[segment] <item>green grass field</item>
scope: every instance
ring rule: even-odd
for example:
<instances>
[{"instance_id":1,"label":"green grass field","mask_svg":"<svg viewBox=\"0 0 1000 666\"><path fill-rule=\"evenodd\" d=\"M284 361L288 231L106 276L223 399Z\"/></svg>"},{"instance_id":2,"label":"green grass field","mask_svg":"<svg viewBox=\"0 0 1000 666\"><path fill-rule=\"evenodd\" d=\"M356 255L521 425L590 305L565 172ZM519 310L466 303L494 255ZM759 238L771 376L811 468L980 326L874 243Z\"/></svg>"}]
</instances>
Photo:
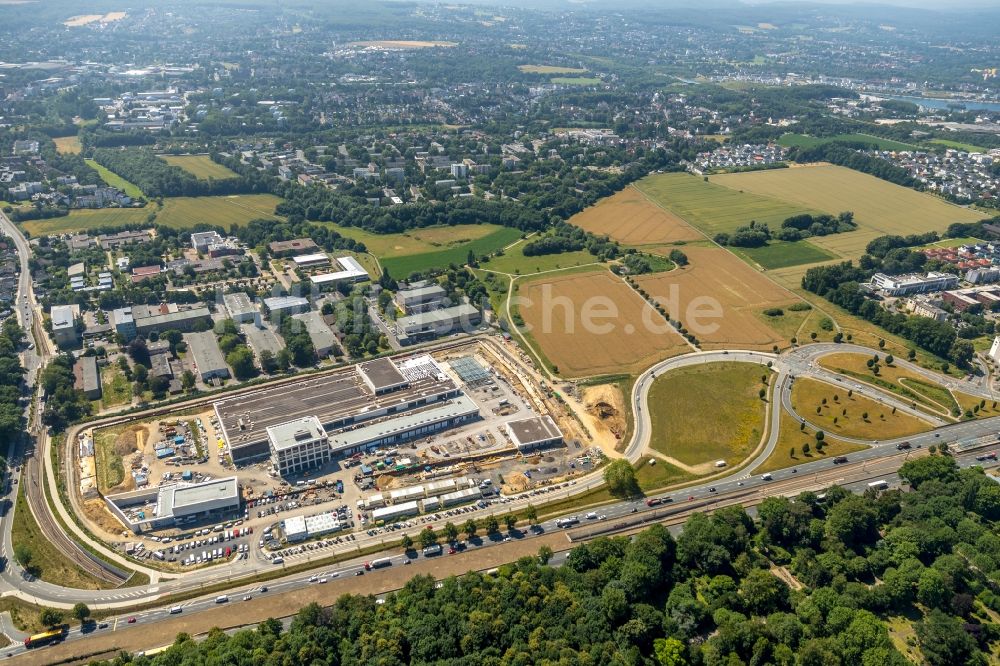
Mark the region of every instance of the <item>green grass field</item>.
<instances>
[{"instance_id":1,"label":"green grass field","mask_svg":"<svg viewBox=\"0 0 1000 666\"><path fill-rule=\"evenodd\" d=\"M117 188L125 193L127 196L135 198L143 198L144 194L138 186L126 180L98 163L92 159L85 159L85 162L91 167L97 171L100 176L109 186Z\"/></svg>"},{"instance_id":2,"label":"green grass field","mask_svg":"<svg viewBox=\"0 0 1000 666\"><path fill-rule=\"evenodd\" d=\"M943 139L932 139L928 143L935 144L968 152L986 152L986 148L977 145Z\"/></svg>"},{"instance_id":3,"label":"green grass field","mask_svg":"<svg viewBox=\"0 0 1000 666\"><path fill-rule=\"evenodd\" d=\"M276 219L275 208L282 201L279 197L269 194L241 195L209 197L180 197L164 199L164 209L157 214L157 223L180 229L190 228L199 223L204 223L221 226L227 229L234 224L245 224L253 219Z\"/></svg>"},{"instance_id":4,"label":"green grass field","mask_svg":"<svg viewBox=\"0 0 1000 666\"><path fill-rule=\"evenodd\" d=\"M757 248L741 248L735 247L729 248L736 254L749 259L764 269L773 269L815 263L833 259L837 259L835 255L814 245L807 240L793 242L773 241L766 246Z\"/></svg>"},{"instance_id":5,"label":"green grass field","mask_svg":"<svg viewBox=\"0 0 1000 666\"><path fill-rule=\"evenodd\" d=\"M590 77L554 77L550 80L552 84L561 85L575 85L586 86L597 85L601 83L601 79Z\"/></svg>"},{"instance_id":6,"label":"green grass field","mask_svg":"<svg viewBox=\"0 0 1000 666\"><path fill-rule=\"evenodd\" d=\"M105 366L101 371L102 389L101 407L108 408L128 403L132 397L132 387L117 364L113 363Z\"/></svg>"},{"instance_id":7,"label":"green grass field","mask_svg":"<svg viewBox=\"0 0 1000 666\"><path fill-rule=\"evenodd\" d=\"M779 438L772 454L754 472L763 473L825 459L830 460L837 456L844 455L868 448L862 445L850 443L828 436L829 433L824 432L825 438L822 450L816 449L815 429L807 426L802 430L798 421L783 410L779 420L780 425ZM803 451L806 443L809 447L809 452Z\"/></svg>"},{"instance_id":8,"label":"green grass field","mask_svg":"<svg viewBox=\"0 0 1000 666\"><path fill-rule=\"evenodd\" d=\"M12 543L26 545L32 559L29 565L33 574L44 581L78 589L104 589L111 586L85 572L67 557L45 536L30 510L23 490L24 482L18 486L18 495L11 531Z\"/></svg>"},{"instance_id":9,"label":"green grass field","mask_svg":"<svg viewBox=\"0 0 1000 666\"><path fill-rule=\"evenodd\" d=\"M23 228L33 236L41 236L53 234L74 233L102 226L118 226L142 223L156 207L148 205L143 208L75 209L67 216L41 220L33 220L20 223Z\"/></svg>"},{"instance_id":10,"label":"green grass field","mask_svg":"<svg viewBox=\"0 0 1000 666\"><path fill-rule=\"evenodd\" d=\"M709 472L715 460L725 460L731 465L738 463L757 447L763 434L766 402L760 399L761 377L771 373L765 366L748 363L711 363L671 371L655 379L649 395L649 407L652 423L651 448L689 465L707 465Z\"/></svg>"},{"instance_id":11,"label":"green grass field","mask_svg":"<svg viewBox=\"0 0 1000 666\"><path fill-rule=\"evenodd\" d=\"M909 150L920 150L919 146L861 133L835 135L831 137L814 137L801 134L789 133L779 137L778 144L787 147L813 147L836 141L863 142L874 145L880 150L898 151Z\"/></svg>"},{"instance_id":12,"label":"green grass field","mask_svg":"<svg viewBox=\"0 0 1000 666\"><path fill-rule=\"evenodd\" d=\"M401 233L379 234L354 227L325 222L314 223L332 228L345 237L364 243L368 251L383 259L433 252L468 243L482 238L505 227L487 224L478 225L474 224L447 226L443 225L412 229Z\"/></svg>"},{"instance_id":13,"label":"green grass field","mask_svg":"<svg viewBox=\"0 0 1000 666\"><path fill-rule=\"evenodd\" d=\"M521 243L506 251L503 256L495 257L481 264L482 268L505 273L523 275L545 271L583 265L598 262L597 258L589 252L585 250L557 254L525 257L522 250L525 243Z\"/></svg>"},{"instance_id":14,"label":"green grass field","mask_svg":"<svg viewBox=\"0 0 1000 666\"><path fill-rule=\"evenodd\" d=\"M762 223L766 223L773 229L778 228L785 219L798 214L817 211L808 207L787 202L776 198L741 191L714 183L721 176L712 177L708 183L700 177L685 173L669 173L650 176L639 181L636 186L658 204L673 212L711 236L724 232L731 232L753 220ZM777 171L791 171L789 168Z\"/></svg>"},{"instance_id":15,"label":"green grass field","mask_svg":"<svg viewBox=\"0 0 1000 666\"><path fill-rule=\"evenodd\" d=\"M238 175L226 167L212 161L208 155L162 155L159 157L170 165L179 167L196 177L205 180L210 178L221 179L236 177Z\"/></svg>"},{"instance_id":16,"label":"green grass field","mask_svg":"<svg viewBox=\"0 0 1000 666\"><path fill-rule=\"evenodd\" d=\"M453 263L459 265L466 263L469 251L473 251L477 256L491 252L504 247L517 240L522 235L519 230L506 227L501 227L482 237L468 242L455 245L446 249L389 258L381 258L383 267L389 271L392 276L402 277L431 268L440 268Z\"/></svg>"},{"instance_id":17,"label":"green grass field","mask_svg":"<svg viewBox=\"0 0 1000 666\"><path fill-rule=\"evenodd\" d=\"M856 393L849 397L843 388L809 378L797 378L792 389L792 404L796 412L810 423L829 434L865 440L886 440L932 430L933 426L926 422L902 412L893 413L891 408L882 403Z\"/></svg>"},{"instance_id":18,"label":"green grass field","mask_svg":"<svg viewBox=\"0 0 1000 666\"><path fill-rule=\"evenodd\" d=\"M254 218L275 219L274 209L282 199L270 194L207 197L178 197L165 199L162 209L158 210L155 205L149 204L144 208L79 209L71 211L68 216L43 220L35 220L21 223L25 230L35 236L83 231L91 228L140 223L146 220L150 213L156 212L156 223L180 229L190 228L200 223L204 223L222 226L228 229L234 224L245 224Z\"/></svg>"}]
</instances>

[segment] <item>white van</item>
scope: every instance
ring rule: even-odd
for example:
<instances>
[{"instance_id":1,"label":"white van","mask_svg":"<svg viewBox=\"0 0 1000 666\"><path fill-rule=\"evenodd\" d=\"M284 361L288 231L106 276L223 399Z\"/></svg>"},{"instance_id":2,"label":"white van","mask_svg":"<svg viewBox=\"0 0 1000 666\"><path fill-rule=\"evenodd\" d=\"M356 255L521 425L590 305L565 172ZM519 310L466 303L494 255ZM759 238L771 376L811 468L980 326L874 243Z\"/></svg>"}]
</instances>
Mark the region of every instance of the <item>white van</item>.
<instances>
[{"instance_id":1,"label":"white van","mask_svg":"<svg viewBox=\"0 0 1000 666\"><path fill-rule=\"evenodd\" d=\"M221 595L216 597L215 602L215 603L219 604L228 602L228 600L229 600L227 595Z\"/></svg>"},{"instance_id":2,"label":"white van","mask_svg":"<svg viewBox=\"0 0 1000 666\"><path fill-rule=\"evenodd\" d=\"M765 481L769 481L773 479L772 475L770 473L766 473L761 475L761 479Z\"/></svg>"},{"instance_id":3,"label":"white van","mask_svg":"<svg viewBox=\"0 0 1000 666\"><path fill-rule=\"evenodd\" d=\"M724 468L728 465L727 464L725 460L720 460L716 461L714 466L717 468Z\"/></svg>"},{"instance_id":4,"label":"white van","mask_svg":"<svg viewBox=\"0 0 1000 666\"><path fill-rule=\"evenodd\" d=\"M170 615L171 614L178 614L182 612L182 607L180 606L172 606L169 610Z\"/></svg>"}]
</instances>

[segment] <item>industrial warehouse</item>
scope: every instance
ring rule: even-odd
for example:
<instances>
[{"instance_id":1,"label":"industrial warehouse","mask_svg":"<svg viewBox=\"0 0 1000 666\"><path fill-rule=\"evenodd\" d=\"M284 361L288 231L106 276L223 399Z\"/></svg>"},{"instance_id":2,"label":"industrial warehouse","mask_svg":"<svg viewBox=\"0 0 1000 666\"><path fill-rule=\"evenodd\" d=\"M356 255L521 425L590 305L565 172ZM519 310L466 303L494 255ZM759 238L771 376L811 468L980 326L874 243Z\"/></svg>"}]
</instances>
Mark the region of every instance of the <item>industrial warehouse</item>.
<instances>
[{"instance_id":1,"label":"industrial warehouse","mask_svg":"<svg viewBox=\"0 0 1000 666\"><path fill-rule=\"evenodd\" d=\"M505 500L505 495L562 483L564 479L589 472L601 459L599 448L583 446L568 423L538 395L526 390L498 352L478 341L429 352L415 352L377 359L216 400L195 413L160 416L124 430L110 429L96 436L103 446L134 447L123 461L132 474L102 495L107 513L140 538L186 540L233 523L260 528L265 534L258 542L266 557L296 557L283 549L306 540L345 538L331 533L350 533L437 512L476 512ZM183 567L197 565L198 560L168 552L165 557ZM86 467L81 469L81 488L101 483Z\"/></svg>"},{"instance_id":2,"label":"industrial warehouse","mask_svg":"<svg viewBox=\"0 0 1000 666\"><path fill-rule=\"evenodd\" d=\"M105 502L109 510L135 533L169 527L181 523L222 516L239 511L240 505L239 486L237 476L189 484L180 483L164 485L107 496Z\"/></svg>"},{"instance_id":3,"label":"industrial warehouse","mask_svg":"<svg viewBox=\"0 0 1000 666\"><path fill-rule=\"evenodd\" d=\"M244 464L273 454L273 450L286 448L284 443L269 441L268 428L307 417L314 417L325 431L336 454L347 455L392 437L396 441L450 427L461 421L475 418L477 410L474 403L463 399L463 391L429 355L421 355L397 363L388 359L379 359L327 375L218 401L214 405L225 443L235 464Z\"/></svg>"}]
</instances>

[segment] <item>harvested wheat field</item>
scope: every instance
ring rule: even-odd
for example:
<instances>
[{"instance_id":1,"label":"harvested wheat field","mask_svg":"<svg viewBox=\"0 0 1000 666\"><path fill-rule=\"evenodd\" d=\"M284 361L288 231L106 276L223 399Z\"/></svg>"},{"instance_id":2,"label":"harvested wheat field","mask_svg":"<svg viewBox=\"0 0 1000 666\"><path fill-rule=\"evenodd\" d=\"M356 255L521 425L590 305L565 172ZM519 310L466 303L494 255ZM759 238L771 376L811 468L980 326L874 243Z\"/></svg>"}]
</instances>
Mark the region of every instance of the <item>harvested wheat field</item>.
<instances>
[{"instance_id":1,"label":"harvested wheat field","mask_svg":"<svg viewBox=\"0 0 1000 666\"><path fill-rule=\"evenodd\" d=\"M773 346L786 347L791 342L755 315L761 309L786 306L801 300L791 292L776 284L729 252L721 248L691 246L684 249L690 260L689 266L669 272L636 277L637 283L666 308L672 319L678 319L695 335L703 349L740 348L770 351ZM713 317L703 313L720 313Z\"/></svg>"},{"instance_id":2,"label":"harvested wheat field","mask_svg":"<svg viewBox=\"0 0 1000 666\"><path fill-rule=\"evenodd\" d=\"M942 232L953 222L974 222L985 217L981 213L949 203L939 198L843 167L830 165L815 165L797 168L728 174L712 177L712 182L731 189L777 199L835 215L842 211L853 211L858 227L856 231L810 239L814 244L839 256L856 259L862 255L866 244L876 237L892 234L904 235L932 231Z\"/></svg>"},{"instance_id":3,"label":"harvested wheat field","mask_svg":"<svg viewBox=\"0 0 1000 666\"><path fill-rule=\"evenodd\" d=\"M527 334L557 371L565 377L580 377L606 374L635 373L660 360L692 350L652 307L619 278L604 270L600 270L533 281L521 286L517 294L519 313L529 328Z\"/></svg>"},{"instance_id":4,"label":"harvested wheat field","mask_svg":"<svg viewBox=\"0 0 1000 666\"><path fill-rule=\"evenodd\" d=\"M671 244L680 241L703 240L703 235L679 217L654 204L636 188L628 187L620 192L599 202L570 218L569 222L591 233L608 236L614 240L627 245Z\"/></svg>"}]
</instances>

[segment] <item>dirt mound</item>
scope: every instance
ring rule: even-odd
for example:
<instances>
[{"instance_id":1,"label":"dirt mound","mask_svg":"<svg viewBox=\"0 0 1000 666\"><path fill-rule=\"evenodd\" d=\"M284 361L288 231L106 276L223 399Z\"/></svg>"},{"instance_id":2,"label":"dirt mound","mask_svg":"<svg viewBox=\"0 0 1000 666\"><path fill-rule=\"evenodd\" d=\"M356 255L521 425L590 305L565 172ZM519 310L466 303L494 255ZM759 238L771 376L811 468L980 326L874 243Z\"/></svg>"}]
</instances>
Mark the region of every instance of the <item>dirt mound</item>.
<instances>
[{"instance_id":1,"label":"dirt mound","mask_svg":"<svg viewBox=\"0 0 1000 666\"><path fill-rule=\"evenodd\" d=\"M109 534L119 538L124 528L122 524L115 518L111 514L107 509L103 500L97 499L84 502L83 507L84 515L95 525Z\"/></svg>"},{"instance_id":2,"label":"dirt mound","mask_svg":"<svg viewBox=\"0 0 1000 666\"><path fill-rule=\"evenodd\" d=\"M376 478L376 485L380 491L386 491L390 489L395 489L404 485L401 479L398 478L391 475L383 474Z\"/></svg>"},{"instance_id":3,"label":"dirt mound","mask_svg":"<svg viewBox=\"0 0 1000 666\"><path fill-rule=\"evenodd\" d=\"M145 436L145 428L142 426L135 426L126 430L119 434L114 443L114 450L116 454L124 458L141 449Z\"/></svg>"},{"instance_id":4,"label":"dirt mound","mask_svg":"<svg viewBox=\"0 0 1000 666\"><path fill-rule=\"evenodd\" d=\"M619 413L617 409L605 402L598 402L590 408L592 413L600 419L605 420L617 416Z\"/></svg>"},{"instance_id":5,"label":"dirt mound","mask_svg":"<svg viewBox=\"0 0 1000 666\"><path fill-rule=\"evenodd\" d=\"M504 476L504 483L502 489L503 494L519 493L529 489L530 483L526 476L519 472L515 472Z\"/></svg>"}]
</instances>

